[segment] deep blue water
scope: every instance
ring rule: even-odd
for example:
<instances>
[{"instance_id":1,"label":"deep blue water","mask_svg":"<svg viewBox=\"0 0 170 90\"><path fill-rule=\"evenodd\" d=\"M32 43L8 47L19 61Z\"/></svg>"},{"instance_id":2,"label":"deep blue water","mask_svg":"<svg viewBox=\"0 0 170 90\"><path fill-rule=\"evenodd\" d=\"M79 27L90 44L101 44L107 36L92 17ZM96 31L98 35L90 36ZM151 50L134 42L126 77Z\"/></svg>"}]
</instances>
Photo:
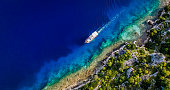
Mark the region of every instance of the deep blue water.
<instances>
[{"instance_id":1,"label":"deep blue water","mask_svg":"<svg viewBox=\"0 0 170 90\"><path fill-rule=\"evenodd\" d=\"M4 0L0 2L0 61L1 59L0 68L0 86L1 90L8 90L20 88L25 87L23 86L31 87L31 86L40 88L43 84L55 82L73 71L75 71L82 67L86 66L92 61L89 61L94 53L97 55L105 46L108 46L110 41L116 41L117 36L121 31L124 27L130 24L141 17L151 9L154 7L148 5L152 3L154 5L153 0L142 0L143 2L136 0L72 0ZM97 29L102 27L103 25L104 29L96 40L89 44L84 45L84 41L88 36L90 34ZM137 3L140 3L141 7L137 7ZM107 41L103 44L102 43L103 41ZM125 11L127 15L125 17ZM120 18L120 16L123 17L125 18Z\"/></svg>"}]
</instances>

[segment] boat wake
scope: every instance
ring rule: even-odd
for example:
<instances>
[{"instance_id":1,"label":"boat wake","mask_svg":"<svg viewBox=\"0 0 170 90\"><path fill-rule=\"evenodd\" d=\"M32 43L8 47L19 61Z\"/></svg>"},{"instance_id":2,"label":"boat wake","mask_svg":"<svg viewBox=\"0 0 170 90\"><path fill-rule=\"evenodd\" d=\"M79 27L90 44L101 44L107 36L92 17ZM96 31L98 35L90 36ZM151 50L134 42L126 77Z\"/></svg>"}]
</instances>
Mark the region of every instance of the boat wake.
<instances>
[{"instance_id":1,"label":"boat wake","mask_svg":"<svg viewBox=\"0 0 170 90\"><path fill-rule=\"evenodd\" d=\"M133 3L125 8L126 7L118 8L119 12L110 19L110 21L97 31L99 33L98 37L95 38L93 43L85 44L77 48L71 53L68 56L59 58L57 61L53 60L50 62L45 63L45 64L37 75L37 79L32 88L40 89L40 87L44 86L48 86L52 85L57 82L58 82L66 76L79 70L84 67L84 68L88 66L92 62L94 57L99 55L104 48L109 46L114 43L118 41L117 38L122 31L126 27L130 25L140 18L145 16L146 13L151 11L155 7L155 2L159 2L156 0L144 0L140 1L136 0L133 0ZM128 34L124 34L125 36L123 37L127 37L130 35ZM136 8L139 4L139 2L141 7ZM143 10L143 8L148 8L145 10ZM136 10L132 9L135 8ZM126 32L126 30L123 31ZM152 5L153 7L150 6ZM29 87L24 87L27 88Z\"/></svg>"}]
</instances>

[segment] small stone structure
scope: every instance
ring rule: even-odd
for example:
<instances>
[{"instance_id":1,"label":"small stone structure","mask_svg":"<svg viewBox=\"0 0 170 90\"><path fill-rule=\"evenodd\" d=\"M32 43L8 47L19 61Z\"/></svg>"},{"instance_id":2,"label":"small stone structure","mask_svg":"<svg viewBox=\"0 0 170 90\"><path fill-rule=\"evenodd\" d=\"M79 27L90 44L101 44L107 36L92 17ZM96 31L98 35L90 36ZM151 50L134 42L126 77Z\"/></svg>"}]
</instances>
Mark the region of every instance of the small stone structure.
<instances>
[{"instance_id":1,"label":"small stone structure","mask_svg":"<svg viewBox=\"0 0 170 90\"><path fill-rule=\"evenodd\" d=\"M151 20L147 20L147 24L152 25L154 25L154 22Z\"/></svg>"},{"instance_id":2,"label":"small stone structure","mask_svg":"<svg viewBox=\"0 0 170 90\"><path fill-rule=\"evenodd\" d=\"M164 62L165 56L163 54L159 53L152 53L151 55L150 53L151 59L151 65L155 66L160 63L163 62Z\"/></svg>"},{"instance_id":3,"label":"small stone structure","mask_svg":"<svg viewBox=\"0 0 170 90\"><path fill-rule=\"evenodd\" d=\"M135 70L131 67L131 68L128 69L126 74L127 74L128 77L126 78L129 78L131 71Z\"/></svg>"}]
</instances>

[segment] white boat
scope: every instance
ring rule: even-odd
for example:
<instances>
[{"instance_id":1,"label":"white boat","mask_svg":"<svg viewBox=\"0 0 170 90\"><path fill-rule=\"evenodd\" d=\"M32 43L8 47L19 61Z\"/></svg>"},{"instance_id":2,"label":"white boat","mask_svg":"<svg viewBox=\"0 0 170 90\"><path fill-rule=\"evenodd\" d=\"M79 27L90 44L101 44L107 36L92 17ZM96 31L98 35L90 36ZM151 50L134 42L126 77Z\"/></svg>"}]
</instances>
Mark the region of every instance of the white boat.
<instances>
[{"instance_id":1,"label":"white boat","mask_svg":"<svg viewBox=\"0 0 170 90\"><path fill-rule=\"evenodd\" d=\"M97 37L99 32L95 31L85 40L85 43L89 43Z\"/></svg>"}]
</instances>

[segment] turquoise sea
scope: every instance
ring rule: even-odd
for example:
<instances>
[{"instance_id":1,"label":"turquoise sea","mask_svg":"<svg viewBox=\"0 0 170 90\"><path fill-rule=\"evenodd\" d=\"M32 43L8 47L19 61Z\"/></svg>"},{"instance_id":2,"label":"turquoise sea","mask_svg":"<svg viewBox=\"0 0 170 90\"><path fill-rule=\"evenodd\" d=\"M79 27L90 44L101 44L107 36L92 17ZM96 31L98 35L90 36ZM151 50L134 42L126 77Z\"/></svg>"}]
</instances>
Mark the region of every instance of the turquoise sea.
<instances>
[{"instance_id":1,"label":"turquoise sea","mask_svg":"<svg viewBox=\"0 0 170 90\"><path fill-rule=\"evenodd\" d=\"M128 36L132 34L131 33L136 32L140 35L142 35L137 31L141 31L140 28L141 27L135 26L130 29L134 31L130 32L123 29L130 25L135 25L135 21L136 21L144 17L149 13L152 14L151 12L155 10L158 6L159 1L157 0L129 0L126 5L122 5L121 7L121 0L108 0L108 8L106 12L104 13L107 13L107 17L109 18L109 21L105 24L102 26L98 28L98 30L102 29L102 30L98 37L93 41L89 44L85 44L73 50L73 52L68 55L64 57L59 58L57 61L52 61L44 65L44 67L42 67L40 71L37 75L37 82L33 85L38 85L34 87L40 87L39 85L43 83L43 82L49 84L53 84L55 83L67 75L68 75L75 72L81 68L88 66L93 60L92 56L96 56L100 54L104 48L114 43L116 43L117 40L122 40L126 41L127 40L131 40L135 39L133 35L132 36ZM122 35L122 31L123 33L125 35Z\"/></svg>"},{"instance_id":2,"label":"turquoise sea","mask_svg":"<svg viewBox=\"0 0 170 90\"><path fill-rule=\"evenodd\" d=\"M37 0L23 1L18 0L14 1L6 0L8 1L2 1L0 9L1 13L0 12L1 18L0 25L1 33L0 40L2 41L0 55L2 61L4 61L0 67L2 72L0 80L1 82L0 88L2 88L5 90L13 90L17 89L26 90L39 90L47 85L52 85L56 83L68 75L72 73L76 72L82 68L87 68L94 58L98 56L103 50L105 48L121 40L124 41L137 39L135 38L134 33L140 36L143 34L139 31L142 31L141 27L137 24L139 20L147 15L151 15L157 9L159 4L159 0L74 0L51 0L47 1L43 0L41 1ZM102 30L98 36L92 42L88 44L84 44L84 40L95 30Z\"/></svg>"}]
</instances>

